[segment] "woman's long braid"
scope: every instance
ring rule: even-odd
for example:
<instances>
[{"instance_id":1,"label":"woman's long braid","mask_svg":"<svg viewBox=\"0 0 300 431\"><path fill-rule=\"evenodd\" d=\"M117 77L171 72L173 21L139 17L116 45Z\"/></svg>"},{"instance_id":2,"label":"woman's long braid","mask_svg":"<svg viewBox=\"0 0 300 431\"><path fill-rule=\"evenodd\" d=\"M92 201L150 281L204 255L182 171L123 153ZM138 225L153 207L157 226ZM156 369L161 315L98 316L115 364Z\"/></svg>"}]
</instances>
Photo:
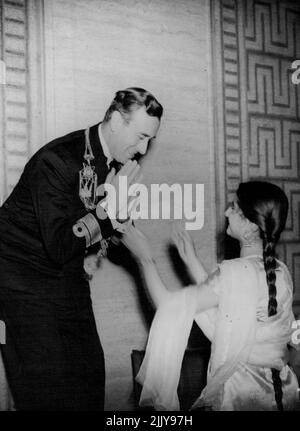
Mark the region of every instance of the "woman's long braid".
<instances>
[{"instance_id":1,"label":"woman's long braid","mask_svg":"<svg viewBox=\"0 0 300 431\"><path fill-rule=\"evenodd\" d=\"M246 218L259 227L261 237L263 241L263 259L269 293L268 310L268 316L271 317L277 314L277 306L276 271L277 263L275 257L275 247L285 226L288 212L289 203L286 195L282 189L274 184L260 181L250 181L245 183L241 183L237 191L238 203L241 210ZM276 401L278 410L283 410L283 397L282 384L280 376L280 371L273 368L271 368Z\"/></svg>"},{"instance_id":2,"label":"woman's long braid","mask_svg":"<svg viewBox=\"0 0 300 431\"><path fill-rule=\"evenodd\" d=\"M277 312L277 303L276 296L277 292L276 287L276 267L275 250L276 240L270 233L266 233L263 238L263 255L264 265L269 292L268 312L268 316L274 316ZM273 385L275 393L275 398L277 405L278 410L281 411L283 410L283 405L282 400L283 396L282 387L282 382L280 376L280 371L276 369L272 368L271 370L272 374Z\"/></svg>"}]
</instances>

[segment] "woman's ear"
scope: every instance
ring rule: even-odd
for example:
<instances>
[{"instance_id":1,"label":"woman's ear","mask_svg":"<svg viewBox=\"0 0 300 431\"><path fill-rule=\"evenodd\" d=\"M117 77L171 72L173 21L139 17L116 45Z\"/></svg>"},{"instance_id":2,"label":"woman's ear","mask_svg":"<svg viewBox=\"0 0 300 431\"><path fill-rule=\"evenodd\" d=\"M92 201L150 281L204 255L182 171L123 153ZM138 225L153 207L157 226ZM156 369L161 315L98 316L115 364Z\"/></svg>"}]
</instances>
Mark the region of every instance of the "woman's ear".
<instances>
[{"instance_id":1,"label":"woman's ear","mask_svg":"<svg viewBox=\"0 0 300 431\"><path fill-rule=\"evenodd\" d=\"M248 225L249 223L249 229L252 230L250 231L254 233L259 231L259 229L258 225L252 222L248 219L247 218Z\"/></svg>"},{"instance_id":2,"label":"woman's ear","mask_svg":"<svg viewBox=\"0 0 300 431\"><path fill-rule=\"evenodd\" d=\"M247 241L252 241L259 238L259 229L258 225L257 225L249 220L250 219L245 218L245 225L243 234L243 238Z\"/></svg>"}]
</instances>

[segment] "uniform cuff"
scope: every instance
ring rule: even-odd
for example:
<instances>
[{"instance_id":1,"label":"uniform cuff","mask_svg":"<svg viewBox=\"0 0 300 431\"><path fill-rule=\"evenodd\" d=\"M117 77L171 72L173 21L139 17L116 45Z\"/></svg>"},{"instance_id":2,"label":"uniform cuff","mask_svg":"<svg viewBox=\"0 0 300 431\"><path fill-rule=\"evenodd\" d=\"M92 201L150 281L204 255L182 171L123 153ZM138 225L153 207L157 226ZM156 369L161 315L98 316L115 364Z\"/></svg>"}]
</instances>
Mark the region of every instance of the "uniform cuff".
<instances>
[{"instance_id":1,"label":"uniform cuff","mask_svg":"<svg viewBox=\"0 0 300 431\"><path fill-rule=\"evenodd\" d=\"M114 233L114 229L110 220L108 217L101 219L98 218L95 209L82 217L74 224L73 229L73 233L78 237L84 237L86 241L86 247L89 247L94 244L100 241L109 237Z\"/></svg>"}]
</instances>

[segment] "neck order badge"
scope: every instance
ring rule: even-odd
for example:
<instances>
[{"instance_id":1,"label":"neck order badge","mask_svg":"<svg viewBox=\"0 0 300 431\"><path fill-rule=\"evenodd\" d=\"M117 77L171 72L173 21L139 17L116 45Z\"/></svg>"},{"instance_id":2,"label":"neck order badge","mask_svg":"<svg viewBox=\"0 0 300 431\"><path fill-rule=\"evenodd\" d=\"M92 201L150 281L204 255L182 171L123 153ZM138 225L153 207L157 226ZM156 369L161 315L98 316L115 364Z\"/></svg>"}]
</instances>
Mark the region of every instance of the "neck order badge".
<instances>
[{"instance_id":1,"label":"neck order badge","mask_svg":"<svg viewBox=\"0 0 300 431\"><path fill-rule=\"evenodd\" d=\"M89 127L85 131L85 149L83 167L79 173L79 195L81 200L85 206L86 210L92 210L96 208L96 203L97 195L96 197L97 183L97 175L95 172L95 167L91 165L91 162L94 158L89 138Z\"/></svg>"}]
</instances>

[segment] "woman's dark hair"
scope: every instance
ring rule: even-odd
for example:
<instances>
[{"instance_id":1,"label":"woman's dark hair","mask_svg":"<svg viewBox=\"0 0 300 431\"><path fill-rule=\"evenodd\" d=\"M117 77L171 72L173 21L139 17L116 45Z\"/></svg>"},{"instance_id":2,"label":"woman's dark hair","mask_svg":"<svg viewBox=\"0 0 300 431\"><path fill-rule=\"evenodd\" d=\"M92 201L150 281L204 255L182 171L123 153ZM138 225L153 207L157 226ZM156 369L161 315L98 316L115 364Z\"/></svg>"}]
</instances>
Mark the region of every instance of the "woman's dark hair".
<instances>
[{"instance_id":1,"label":"woman's dark hair","mask_svg":"<svg viewBox=\"0 0 300 431\"><path fill-rule=\"evenodd\" d=\"M276 286L276 274L275 272L277 265L275 257L275 247L285 226L288 212L288 200L282 189L275 185L267 182L254 181L239 184L237 192L238 204L245 217L258 226L263 243L263 255L264 265L269 292L268 316L272 316L277 313ZM276 401L278 410L283 410L282 397L282 383L280 377L280 370L271 368Z\"/></svg>"},{"instance_id":2,"label":"woman's dark hair","mask_svg":"<svg viewBox=\"0 0 300 431\"><path fill-rule=\"evenodd\" d=\"M151 93L144 89L136 87L132 87L117 92L110 106L106 112L103 122L109 121L114 111L119 111L125 119L125 120L129 122L132 113L139 108L145 106L147 114L151 116L156 117L160 120L163 113L163 107Z\"/></svg>"}]
</instances>

